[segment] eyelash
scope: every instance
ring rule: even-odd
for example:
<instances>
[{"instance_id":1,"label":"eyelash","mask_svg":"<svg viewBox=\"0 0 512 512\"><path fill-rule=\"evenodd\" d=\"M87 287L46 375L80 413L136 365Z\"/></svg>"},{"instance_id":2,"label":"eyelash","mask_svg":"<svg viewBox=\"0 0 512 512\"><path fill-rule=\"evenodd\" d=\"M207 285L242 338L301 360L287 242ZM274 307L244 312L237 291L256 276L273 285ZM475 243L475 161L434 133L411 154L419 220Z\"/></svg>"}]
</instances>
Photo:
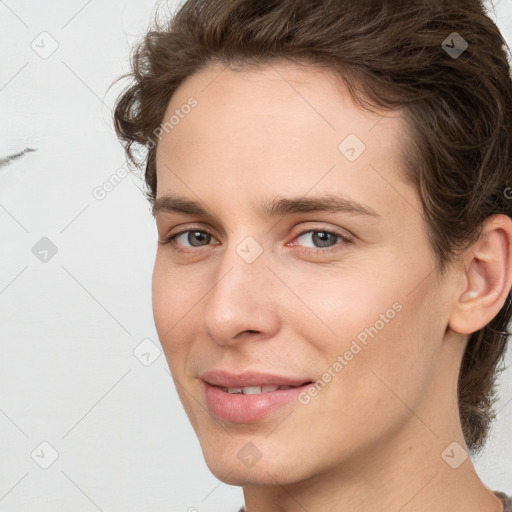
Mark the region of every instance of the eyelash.
<instances>
[{"instance_id":1,"label":"eyelash","mask_svg":"<svg viewBox=\"0 0 512 512\"><path fill-rule=\"evenodd\" d=\"M294 239L299 238L308 233L324 233L339 238L342 243L338 243L330 247L322 248L302 248L302 252L317 254L329 254L339 249L338 245L345 245L353 243L352 240L339 232L325 229L308 229L297 234ZM209 232L202 229L197 229L193 227L172 235L159 242L164 245L170 245L175 252L182 254L201 253L203 248L205 249L209 246L218 244L209 244L195 248L184 248L175 242L176 238L184 234L191 232L198 232L212 236Z\"/></svg>"}]
</instances>

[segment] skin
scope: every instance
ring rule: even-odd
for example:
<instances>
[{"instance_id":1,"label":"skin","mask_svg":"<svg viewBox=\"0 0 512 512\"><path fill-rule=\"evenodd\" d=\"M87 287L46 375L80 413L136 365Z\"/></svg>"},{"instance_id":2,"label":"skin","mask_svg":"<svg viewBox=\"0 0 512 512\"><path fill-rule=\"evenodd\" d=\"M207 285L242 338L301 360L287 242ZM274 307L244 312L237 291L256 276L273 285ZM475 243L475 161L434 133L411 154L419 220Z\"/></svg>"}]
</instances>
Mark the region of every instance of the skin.
<instances>
[{"instance_id":1,"label":"skin","mask_svg":"<svg viewBox=\"0 0 512 512\"><path fill-rule=\"evenodd\" d=\"M326 72L282 61L237 71L214 64L187 79L171 97L165 120L193 95L199 104L168 133L164 132L157 149L157 201L172 193L200 202L212 215L186 215L161 209L155 210L159 241L153 277L153 307L156 326L181 401L200 442L207 465L215 476L229 484L243 486L247 512L347 510L362 512L501 511L501 503L479 479L469 458L454 470L441 456L453 441L465 447L457 410L457 375L468 334L482 327L498 312L512 283L510 264L512 221L501 215L486 222L483 237L441 276L428 241L418 192L405 180L402 155L407 129L400 115L371 114L354 104L340 82ZM221 421L209 413L198 375L213 368L243 369L319 379L350 346L352 341L397 302L402 308L307 405L292 401L257 423L244 424ZM378 216L341 212L294 213L271 218L264 215L259 203L276 197L315 197L327 193L348 198L374 210ZM338 145L351 133L363 140L367 149L352 163L339 151ZM235 250L248 235L257 240L264 252L250 265ZM209 233L193 247L186 233L175 241L187 254L162 241L187 229ZM262 456L251 468L244 465L236 455L250 441ZM318 233L337 231L351 242L332 236L322 246Z\"/></svg>"}]
</instances>

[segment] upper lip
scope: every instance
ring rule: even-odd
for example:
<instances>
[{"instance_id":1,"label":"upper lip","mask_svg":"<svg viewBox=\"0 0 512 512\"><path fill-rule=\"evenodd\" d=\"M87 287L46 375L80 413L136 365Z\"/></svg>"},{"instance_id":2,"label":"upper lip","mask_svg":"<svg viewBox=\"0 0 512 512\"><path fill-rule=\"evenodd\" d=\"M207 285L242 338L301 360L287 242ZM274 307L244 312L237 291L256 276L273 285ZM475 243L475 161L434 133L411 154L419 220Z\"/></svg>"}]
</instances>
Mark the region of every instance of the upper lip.
<instances>
[{"instance_id":1,"label":"upper lip","mask_svg":"<svg viewBox=\"0 0 512 512\"><path fill-rule=\"evenodd\" d=\"M288 385L293 386L299 386L307 382L312 382L307 378L303 378L291 377L263 372L245 372L237 374L222 370L211 370L200 375L201 379L211 385L230 388L267 385L284 386Z\"/></svg>"}]
</instances>

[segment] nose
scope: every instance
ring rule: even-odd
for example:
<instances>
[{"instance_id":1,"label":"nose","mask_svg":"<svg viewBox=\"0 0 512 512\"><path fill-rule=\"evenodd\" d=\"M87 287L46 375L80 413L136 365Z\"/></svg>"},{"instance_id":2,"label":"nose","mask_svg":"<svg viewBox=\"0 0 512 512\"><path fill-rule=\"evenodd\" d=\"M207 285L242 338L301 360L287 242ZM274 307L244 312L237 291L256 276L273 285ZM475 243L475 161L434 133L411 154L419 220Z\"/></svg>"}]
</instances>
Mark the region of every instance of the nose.
<instances>
[{"instance_id":1,"label":"nose","mask_svg":"<svg viewBox=\"0 0 512 512\"><path fill-rule=\"evenodd\" d=\"M210 338L218 344L232 345L248 339L265 339L274 336L280 328L279 305L279 282L267 267L268 260L264 252L254 261L249 263L231 246L224 254L216 269L215 282L212 289L203 302L203 329Z\"/></svg>"}]
</instances>

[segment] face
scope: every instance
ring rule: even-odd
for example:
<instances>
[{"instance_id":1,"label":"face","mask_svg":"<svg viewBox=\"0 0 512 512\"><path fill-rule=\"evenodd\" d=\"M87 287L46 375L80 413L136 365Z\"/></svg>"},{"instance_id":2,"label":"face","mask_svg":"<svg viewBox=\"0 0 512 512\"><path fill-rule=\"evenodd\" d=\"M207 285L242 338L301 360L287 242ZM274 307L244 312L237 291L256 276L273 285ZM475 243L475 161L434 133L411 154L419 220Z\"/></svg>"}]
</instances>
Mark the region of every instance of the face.
<instances>
[{"instance_id":1,"label":"face","mask_svg":"<svg viewBox=\"0 0 512 512\"><path fill-rule=\"evenodd\" d=\"M369 114L356 106L338 81L326 73L283 62L237 72L212 66L188 78L175 93L164 116L167 121L177 111L188 112L163 135L157 147L157 186L156 217L159 241L153 277L153 307L156 326L179 396L200 442L208 467L218 478L235 485L274 483L272 475L280 475L280 483L296 482L352 464L404 435L413 408L417 413L428 400L448 317L446 284L436 277L434 257L428 242L418 193L405 179L402 158L406 129L401 116ZM194 109L182 107L193 99Z\"/></svg>"}]
</instances>

